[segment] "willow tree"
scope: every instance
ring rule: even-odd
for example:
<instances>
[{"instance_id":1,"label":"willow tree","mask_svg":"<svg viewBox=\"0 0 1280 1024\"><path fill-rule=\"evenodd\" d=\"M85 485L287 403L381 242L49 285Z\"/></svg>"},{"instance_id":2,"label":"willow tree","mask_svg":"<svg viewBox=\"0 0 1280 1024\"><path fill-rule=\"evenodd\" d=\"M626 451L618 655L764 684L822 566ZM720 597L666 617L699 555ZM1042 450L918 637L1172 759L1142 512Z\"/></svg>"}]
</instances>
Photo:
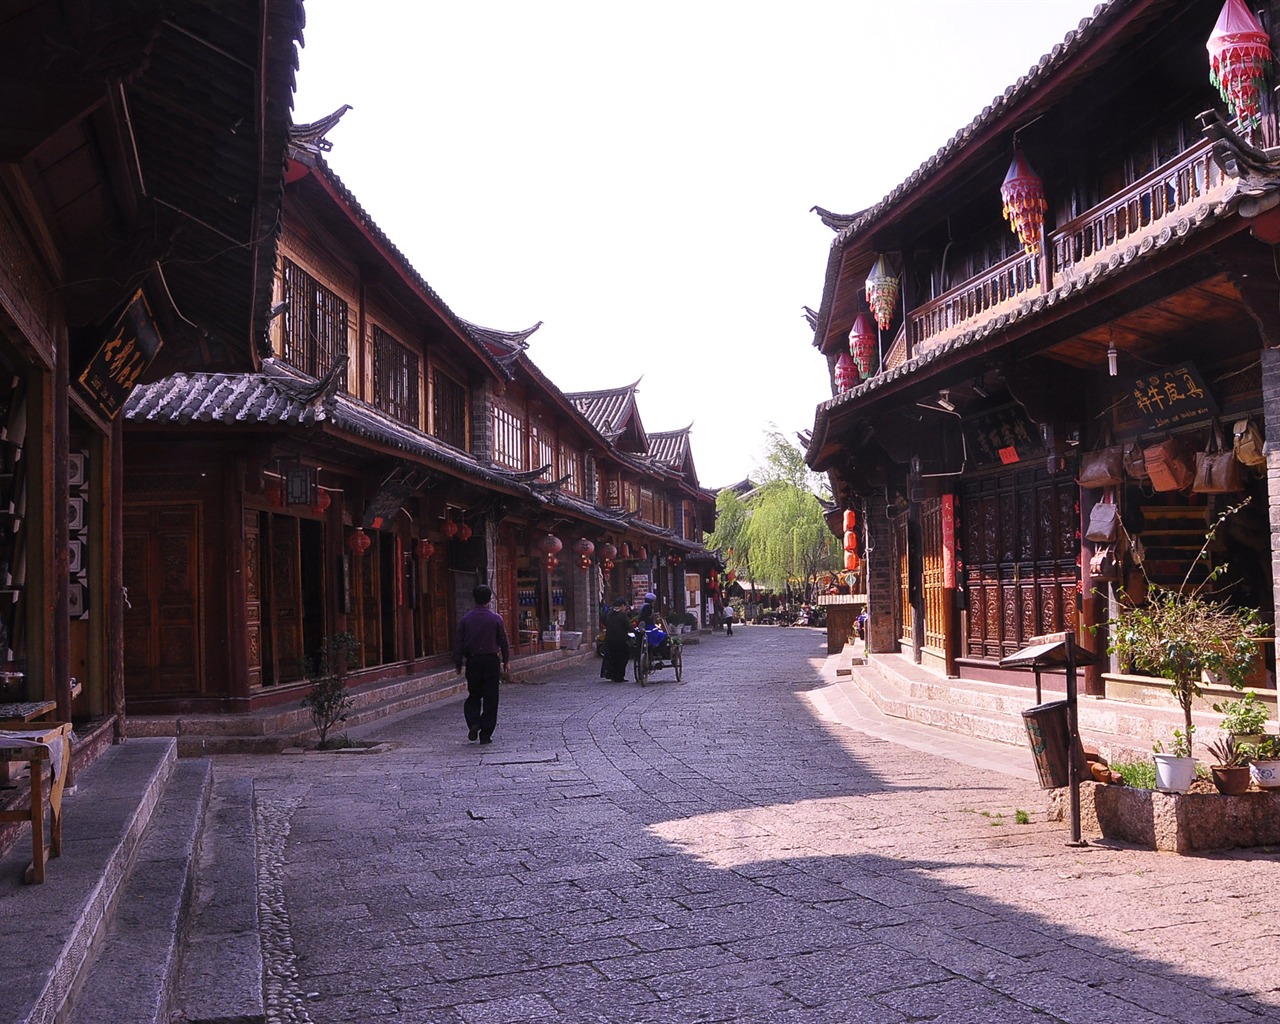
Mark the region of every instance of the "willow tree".
<instances>
[{"instance_id":1,"label":"willow tree","mask_svg":"<svg viewBox=\"0 0 1280 1024\"><path fill-rule=\"evenodd\" d=\"M726 558L726 567L751 580L751 547L747 529L751 514L750 504L735 490L727 488L718 493L716 501L716 522L714 531L708 537L708 546L719 550Z\"/></svg>"}]
</instances>

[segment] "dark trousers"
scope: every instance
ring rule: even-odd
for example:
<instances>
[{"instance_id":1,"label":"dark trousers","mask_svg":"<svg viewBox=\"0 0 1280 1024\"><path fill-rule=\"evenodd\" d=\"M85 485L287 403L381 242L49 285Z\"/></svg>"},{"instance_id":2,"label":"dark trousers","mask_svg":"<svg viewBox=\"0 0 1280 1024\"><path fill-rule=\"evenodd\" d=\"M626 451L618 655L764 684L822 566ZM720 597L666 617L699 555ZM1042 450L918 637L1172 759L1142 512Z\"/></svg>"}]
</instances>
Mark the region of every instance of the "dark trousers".
<instances>
[{"instance_id":1,"label":"dark trousers","mask_svg":"<svg viewBox=\"0 0 1280 1024\"><path fill-rule=\"evenodd\" d=\"M733 619L726 619L727 636L733 636Z\"/></svg>"},{"instance_id":2,"label":"dark trousers","mask_svg":"<svg viewBox=\"0 0 1280 1024\"><path fill-rule=\"evenodd\" d=\"M602 675L612 681L621 681L625 680L630 653L630 647L628 643L612 644L606 642L602 668Z\"/></svg>"},{"instance_id":3,"label":"dark trousers","mask_svg":"<svg viewBox=\"0 0 1280 1024\"><path fill-rule=\"evenodd\" d=\"M473 655L466 658L466 678L468 686L468 696L463 704L464 715L469 729L478 729L481 736L491 736L496 726L500 685L501 663L499 654Z\"/></svg>"}]
</instances>

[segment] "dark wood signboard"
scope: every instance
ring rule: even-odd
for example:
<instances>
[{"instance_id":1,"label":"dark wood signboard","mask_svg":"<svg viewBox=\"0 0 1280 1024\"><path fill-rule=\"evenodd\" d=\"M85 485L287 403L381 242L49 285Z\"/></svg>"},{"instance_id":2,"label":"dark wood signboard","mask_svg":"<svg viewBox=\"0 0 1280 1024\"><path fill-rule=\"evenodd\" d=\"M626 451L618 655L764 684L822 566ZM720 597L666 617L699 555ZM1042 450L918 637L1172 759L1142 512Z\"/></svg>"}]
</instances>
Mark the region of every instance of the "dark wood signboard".
<instances>
[{"instance_id":1,"label":"dark wood signboard","mask_svg":"<svg viewBox=\"0 0 1280 1024\"><path fill-rule=\"evenodd\" d=\"M140 289L109 330L94 356L76 380L79 389L107 419L114 419L140 377L151 363L163 343L143 293Z\"/></svg>"},{"instance_id":2,"label":"dark wood signboard","mask_svg":"<svg viewBox=\"0 0 1280 1024\"><path fill-rule=\"evenodd\" d=\"M1012 464L1025 461L1031 456L1043 454L1044 448L1039 428L1018 404L1010 405L966 418L963 423L967 459L973 467Z\"/></svg>"},{"instance_id":3,"label":"dark wood signboard","mask_svg":"<svg viewBox=\"0 0 1280 1024\"><path fill-rule=\"evenodd\" d=\"M1142 432L1173 429L1183 425L1213 418L1218 415L1218 407L1195 365L1189 361L1167 367L1154 369L1134 379L1129 386L1127 398L1120 410L1119 418L1123 423L1133 422L1140 423Z\"/></svg>"}]
</instances>

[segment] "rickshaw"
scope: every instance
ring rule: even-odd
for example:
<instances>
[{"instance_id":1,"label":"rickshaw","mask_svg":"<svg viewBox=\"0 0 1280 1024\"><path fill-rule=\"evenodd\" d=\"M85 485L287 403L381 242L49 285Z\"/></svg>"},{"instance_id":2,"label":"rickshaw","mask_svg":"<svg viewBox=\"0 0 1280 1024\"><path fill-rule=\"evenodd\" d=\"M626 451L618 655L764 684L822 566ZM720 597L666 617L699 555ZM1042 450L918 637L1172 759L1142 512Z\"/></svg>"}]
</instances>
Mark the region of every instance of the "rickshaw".
<instances>
[{"instance_id":1,"label":"rickshaw","mask_svg":"<svg viewBox=\"0 0 1280 1024\"><path fill-rule=\"evenodd\" d=\"M662 628L654 627L647 631L639 627L630 634L635 644L632 659L634 679L645 687L651 673L669 667L674 670L676 681L682 682L682 643L679 638L670 636Z\"/></svg>"}]
</instances>

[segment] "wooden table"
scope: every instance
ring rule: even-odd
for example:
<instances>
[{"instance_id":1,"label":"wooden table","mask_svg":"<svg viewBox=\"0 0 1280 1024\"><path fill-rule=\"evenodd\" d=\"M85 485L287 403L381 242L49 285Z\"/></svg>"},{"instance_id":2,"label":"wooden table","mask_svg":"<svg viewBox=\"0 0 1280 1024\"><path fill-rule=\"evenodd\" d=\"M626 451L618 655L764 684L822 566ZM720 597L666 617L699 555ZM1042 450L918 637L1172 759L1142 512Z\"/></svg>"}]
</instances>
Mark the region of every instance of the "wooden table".
<instances>
[{"instance_id":1,"label":"wooden table","mask_svg":"<svg viewBox=\"0 0 1280 1024\"><path fill-rule=\"evenodd\" d=\"M9 765L13 763L25 763L29 766L30 784L29 806L0 810L0 822L30 822L32 831L32 862L26 869L24 880L27 884L44 882L46 860L60 855L62 842L62 796L70 765L72 723L57 723L0 731L0 760L7 778ZM44 825L44 805L47 798L50 810L50 820L47 843ZM49 773L47 795L45 787L45 772L47 766Z\"/></svg>"}]
</instances>

